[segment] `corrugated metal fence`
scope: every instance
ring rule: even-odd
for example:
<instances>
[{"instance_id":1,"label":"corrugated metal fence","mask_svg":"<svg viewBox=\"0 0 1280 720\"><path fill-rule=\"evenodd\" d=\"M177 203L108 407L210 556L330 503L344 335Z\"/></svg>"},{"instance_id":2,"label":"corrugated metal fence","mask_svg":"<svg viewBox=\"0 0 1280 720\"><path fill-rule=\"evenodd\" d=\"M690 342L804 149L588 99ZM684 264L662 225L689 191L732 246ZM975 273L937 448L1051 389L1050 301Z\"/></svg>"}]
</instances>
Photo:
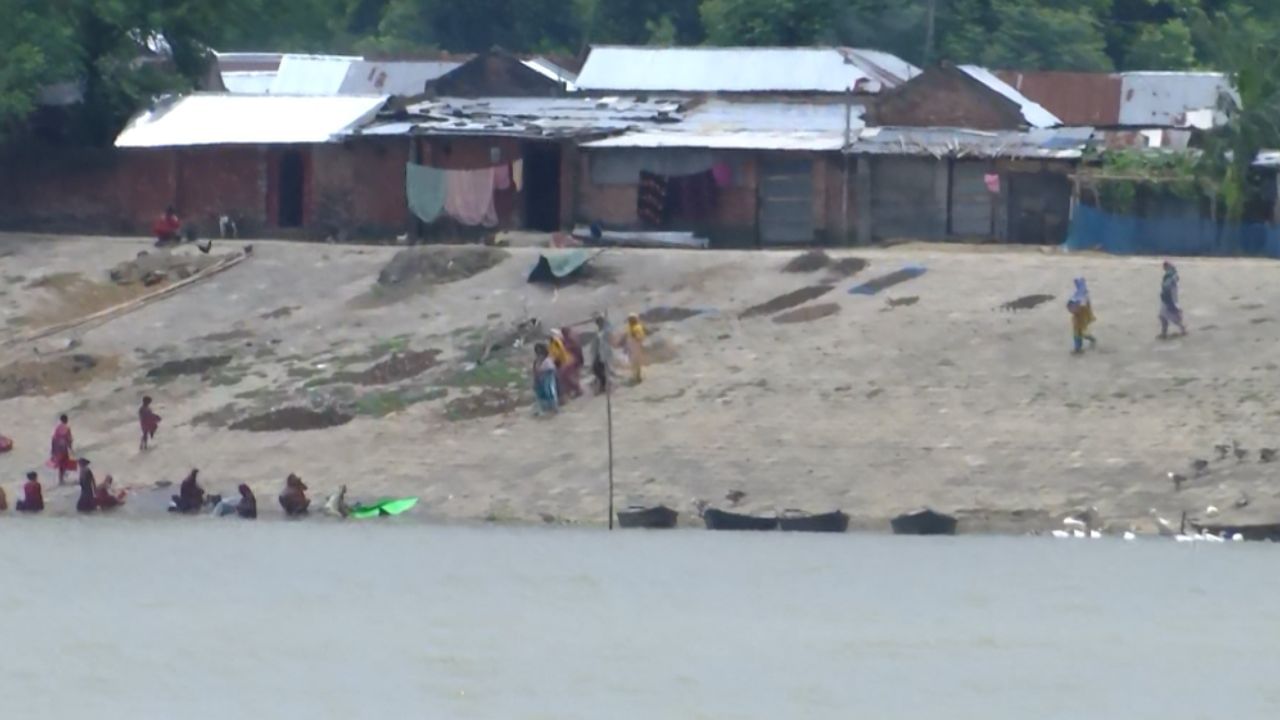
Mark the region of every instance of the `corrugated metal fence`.
<instances>
[{"instance_id":1,"label":"corrugated metal fence","mask_svg":"<svg viewBox=\"0 0 1280 720\"><path fill-rule=\"evenodd\" d=\"M1112 254L1139 255L1244 255L1280 258L1280 226L1264 224L1220 224L1208 218L1179 216L1143 217L1110 214L1093 207L1081 204L1076 207L1065 246L1072 250L1101 250Z\"/></svg>"}]
</instances>

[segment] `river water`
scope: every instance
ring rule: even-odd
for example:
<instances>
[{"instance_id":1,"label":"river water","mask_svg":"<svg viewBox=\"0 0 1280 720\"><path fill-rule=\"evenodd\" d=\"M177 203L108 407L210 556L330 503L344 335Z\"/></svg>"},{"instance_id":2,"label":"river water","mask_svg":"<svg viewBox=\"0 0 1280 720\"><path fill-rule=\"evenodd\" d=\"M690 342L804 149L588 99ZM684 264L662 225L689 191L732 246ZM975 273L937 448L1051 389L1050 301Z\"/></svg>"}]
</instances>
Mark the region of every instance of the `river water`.
<instances>
[{"instance_id":1,"label":"river water","mask_svg":"<svg viewBox=\"0 0 1280 720\"><path fill-rule=\"evenodd\" d=\"M0 705L6 718L383 718L586 719L967 718L1264 718L1280 712L1280 606L1276 576L1280 547L991 537L935 539L885 537L442 527L397 523L15 518L0 520Z\"/></svg>"}]
</instances>

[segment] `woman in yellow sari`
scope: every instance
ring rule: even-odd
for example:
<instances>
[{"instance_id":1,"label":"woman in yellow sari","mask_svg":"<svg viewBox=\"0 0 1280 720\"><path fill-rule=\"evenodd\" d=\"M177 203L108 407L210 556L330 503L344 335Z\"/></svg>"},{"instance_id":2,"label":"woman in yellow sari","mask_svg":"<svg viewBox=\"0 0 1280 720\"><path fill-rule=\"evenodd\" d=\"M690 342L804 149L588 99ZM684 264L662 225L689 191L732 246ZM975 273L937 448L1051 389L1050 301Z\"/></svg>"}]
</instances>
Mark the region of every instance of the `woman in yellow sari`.
<instances>
[{"instance_id":1,"label":"woman in yellow sari","mask_svg":"<svg viewBox=\"0 0 1280 720\"><path fill-rule=\"evenodd\" d=\"M1088 288L1085 279L1081 277L1075 279L1075 291L1067 304L1067 308L1072 317L1073 343L1073 354L1083 354L1083 341L1088 340L1091 348L1096 345L1096 339L1089 331L1090 326L1096 319L1092 309Z\"/></svg>"},{"instance_id":2,"label":"woman in yellow sari","mask_svg":"<svg viewBox=\"0 0 1280 720\"><path fill-rule=\"evenodd\" d=\"M642 370L644 363L644 342L647 336L646 329L636 314L628 315L624 341L630 363L633 382L639 384L642 380Z\"/></svg>"}]
</instances>

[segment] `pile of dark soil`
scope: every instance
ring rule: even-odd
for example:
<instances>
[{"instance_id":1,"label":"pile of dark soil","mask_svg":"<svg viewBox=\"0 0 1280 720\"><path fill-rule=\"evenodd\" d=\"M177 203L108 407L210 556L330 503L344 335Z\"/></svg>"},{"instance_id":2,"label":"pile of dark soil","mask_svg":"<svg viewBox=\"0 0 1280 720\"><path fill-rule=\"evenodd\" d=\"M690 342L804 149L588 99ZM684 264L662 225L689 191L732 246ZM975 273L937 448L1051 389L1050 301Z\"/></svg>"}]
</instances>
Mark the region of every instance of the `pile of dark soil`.
<instances>
[{"instance_id":1,"label":"pile of dark soil","mask_svg":"<svg viewBox=\"0 0 1280 720\"><path fill-rule=\"evenodd\" d=\"M418 247L406 249L397 253L380 272L377 281L380 286L393 288L450 283L472 277L501 263L509 257L509 253L502 249L484 246L467 246L463 247Z\"/></svg>"},{"instance_id":2,"label":"pile of dark soil","mask_svg":"<svg viewBox=\"0 0 1280 720\"><path fill-rule=\"evenodd\" d=\"M166 251L142 252L133 260L122 262L109 271L109 277L115 284L128 285L139 283L148 286L163 282L185 279L218 262L221 258L205 255L172 254Z\"/></svg>"},{"instance_id":3,"label":"pile of dark soil","mask_svg":"<svg viewBox=\"0 0 1280 720\"><path fill-rule=\"evenodd\" d=\"M1042 294L1034 294L1020 297L1012 301L1004 303L998 307L1000 310L1014 312L1033 309L1041 305L1054 299L1054 295Z\"/></svg>"},{"instance_id":4,"label":"pile of dark soil","mask_svg":"<svg viewBox=\"0 0 1280 720\"><path fill-rule=\"evenodd\" d=\"M777 315L773 318L773 322L783 324L804 323L835 315L840 312L840 306L834 302L803 307Z\"/></svg>"},{"instance_id":5,"label":"pile of dark soil","mask_svg":"<svg viewBox=\"0 0 1280 720\"><path fill-rule=\"evenodd\" d=\"M341 426L351 421L354 416L339 411L332 407L317 411L310 408L294 406L282 408L265 413L249 417L233 423L229 426L231 430L255 432L266 432L286 430L295 431L307 431Z\"/></svg>"},{"instance_id":6,"label":"pile of dark soil","mask_svg":"<svg viewBox=\"0 0 1280 720\"><path fill-rule=\"evenodd\" d=\"M41 361L25 361L13 363L0 369L0 400L33 395L53 395L82 387L97 378L111 376L118 368L118 361L111 357L98 357L86 354L75 354L61 356Z\"/></svg>"},{"instance_id":7,"label":"pile of dark soil","mask_svg":"<svg viewBox=\"0 0 1280 720\"><path fill-rule=\"evenodd\" d=\"M810 273L819 271L831 265L832 261L829 255L820 249L816 249L805 252L793 258L783 267L782 271L788 273Z\"/></svg>"},{"instance_id":8,"label":"pile of dark soil","mask_svg":"<svg viewBox=\"0 0 1280 720\"><path fill-rule=\"evenodd\" d=\"M169 379L189 375L203 375L210 371L228 365L232 359L230 355L220 355L218 356L202 356L166 362L149 370L146 376L153 379Z\"/></svg>"},{"instance_id":9,"label":"pile of dark soil","mask_svg":"<svg viewBox=\"0 0 1280 720\"><path fill-rule=\"evenodd\" d=\"M769 315L794 308L830 292L833 288L827 285L816 285L804 287L792 292L781 295L761 304L746 309L739 316L743 319L765 315Z\"/></svg>"},{"instance_id":10,"label":"pile of dark soil","mask_svg":"<svg viewBox=\"0 0 1280 720\"><path fill-rule=\"evenodd\" d=\"M520 407L523 402L521 396L517 393L497 388L485 388L474 394L449 400L445 405L446 416L452 421L462 421L508 414Z\"/></svg>"},{"instance_id":11,"label":"pile of dark soil","mask_svg":"<svg viewBox=\"0 0 1280 720\"><path fill-rule=\"evenodd\" d=\"M867 260L856 257L844 258L831 264L829 270L834 274L844 277L848 277L857 274L866 268L869 264Z\"/></svg>"},{"instance_id":12,"label":"pile of dark soil","mask_svg":"<svg viewBox=\"0 0 1280 720\"><path fill-rule=\"evenodd\" d=\"M919 296L904 296L906 297L894 298L890 298L886 300L887 304L889 308L905 307L909 307L917 304L920 300Z\"/></svg>"},{"instance_id":13,"label":"pile of dark soil","mask_svg":"<svg viewBox=\"0 0 1280 720\"><path fill-rule=\"evenodd\" d=\"M640 318L644 324L658 324L672 322L679 322L701 314L701 311L680 307L670 307L662 306L649 309L640 314Z\"/></svg>"},{"instance_id":14,"label":"pile of dark soil","mask_svg":"<svg viewBox=\"0 0 1280 720\"><path fill-rule=\"evenodd\" d=\"M365 370L357 372L343 372L334 376L335 381L369 386L391 384L415 377L437 365L440 352L434 348L422 351L414 351L398 352Z\"/></svg>"}]
</instances>

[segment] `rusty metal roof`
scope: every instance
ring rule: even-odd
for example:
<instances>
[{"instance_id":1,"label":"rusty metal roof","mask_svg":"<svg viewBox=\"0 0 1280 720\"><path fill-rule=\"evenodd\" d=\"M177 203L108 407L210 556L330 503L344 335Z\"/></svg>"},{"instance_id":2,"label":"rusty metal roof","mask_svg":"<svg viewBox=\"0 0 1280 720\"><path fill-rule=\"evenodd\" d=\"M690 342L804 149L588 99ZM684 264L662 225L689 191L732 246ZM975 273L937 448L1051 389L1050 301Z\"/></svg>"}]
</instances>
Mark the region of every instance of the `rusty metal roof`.
<instances>
[{"instance_id":1,"label":"rusty metal roof","mask_svg":"<svg viewBox=\"0 0 1280 720\"><path fill-rule=\"evenodd\" d=\"M1106 73L1021 71L1000 70L995 72L996 76L1025 96L1039 103L1061 120L1064 125L1115 126L1119 124L1121 83L1119 75Z\"/></svg>"},{"instance_id":2,"label":"rusty metal roof","mask_svg":"<svg viewBox=\"0 0 1280 720\"><path fill-rule=\"evenodd\" d=\"M1030 99L985 68L974 65L962 65L957 68L973 79L1005 98L1018 105L1026 125L1037 128L1046 128L1061 125L1062 121L1056 116L1041 105Z\"/></svg>"}]
</instances>

